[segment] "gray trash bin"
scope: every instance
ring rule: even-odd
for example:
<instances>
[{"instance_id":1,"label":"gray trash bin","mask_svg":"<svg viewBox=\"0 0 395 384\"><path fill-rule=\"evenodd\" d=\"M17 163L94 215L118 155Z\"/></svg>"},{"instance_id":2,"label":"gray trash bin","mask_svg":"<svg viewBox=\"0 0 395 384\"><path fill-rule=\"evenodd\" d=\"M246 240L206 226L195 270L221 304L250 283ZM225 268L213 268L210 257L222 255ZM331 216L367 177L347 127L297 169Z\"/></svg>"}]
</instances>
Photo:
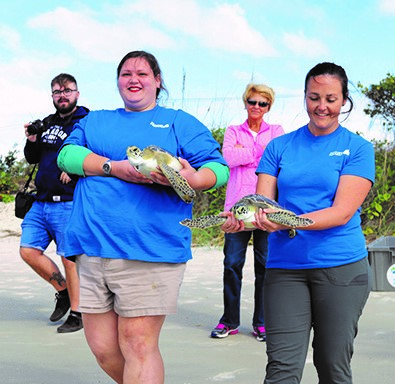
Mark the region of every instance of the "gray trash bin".
<instances>
[{"instance_id":1,"label":"gray trash bin","mask_svg":"<svg viewBox=\"0 0 395 384\"><path fill-rule=\"evenodd\" d=\"M395 236L383 236L368 245L369 262L372 268L373 276L373 282L372 291L395 291Z\"/></svg>"}]
</instances>

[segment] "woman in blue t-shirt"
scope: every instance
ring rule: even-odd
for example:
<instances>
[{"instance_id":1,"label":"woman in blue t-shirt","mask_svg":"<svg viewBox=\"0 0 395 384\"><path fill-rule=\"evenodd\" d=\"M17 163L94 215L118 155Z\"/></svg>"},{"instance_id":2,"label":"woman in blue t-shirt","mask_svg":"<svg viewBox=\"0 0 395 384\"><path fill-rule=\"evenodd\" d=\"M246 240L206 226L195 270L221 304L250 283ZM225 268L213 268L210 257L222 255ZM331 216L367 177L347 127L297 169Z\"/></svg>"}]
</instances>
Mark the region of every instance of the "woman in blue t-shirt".
<instances>
[{"instance_id":1,"label":"woman in blue t-shirt","mask_svg":"<svg viewBox=\"0 0 395 384\"><path fill-rule=\"evenodd\" d=\"M314 361L320 383L353 383L350 365L358 321L371 289L371 273L367 258L367 250L361 227L360 214L361 206L373 184L375 172L374 151L372 144L338 124L342 109L349 101L350 107L346 113L351 111L353 104L348 92L348 78L343 68L333 63L320 63L310 70L305 79L305 100L309 120L308 124L288 134L276 138L269 143L257 169L258 178L257 193L277 200L281 206L313 220L314 224L306 228L297 229L296 237L289 236L289 228L268 221L266 217L268 210L257 213L255 227L270 232L264 301L267 338L267 363L265 383L300 383L308 349L311 329L314 333L313 339ZM228 213L229 218L222 228L228 233L244 229L244 224L236 220L232 214Z\"/></svg>"},{"instance_id":2,"label":"woman in blue t-shirt","mask_svg":"<svg viewBox=\"0 0 395 384\"><path fill-rule=\"evenodd\" d=\"M153 55L144 51L133 51L124 56L117 68L117 84L124 106L115 110L92 111L89 117L80 121L66 142L58 157L59 167L69 173L81 175L75 191L73 211L66 232L67 243L66 256L75 256L80 278L80 304L87 341L102 369L118 383L164 383L164 368L159 346L159 337L166 315L176 312L178 295L187 261L191 258L191 234L189 229L178 224L183 218L192 216L192 206L181 200L160 171L150 173L152 180L137 171L129 162L126 155L127 146L137 146L142 149L150 145L156 145L178 156L182 166L181 173L194 190L206 190L226 183L229 172L217 143L208 129L194 117L180 110L168 109L157 105L158 95L165 89L159 64Z\"/></svg>"}]
</instances>

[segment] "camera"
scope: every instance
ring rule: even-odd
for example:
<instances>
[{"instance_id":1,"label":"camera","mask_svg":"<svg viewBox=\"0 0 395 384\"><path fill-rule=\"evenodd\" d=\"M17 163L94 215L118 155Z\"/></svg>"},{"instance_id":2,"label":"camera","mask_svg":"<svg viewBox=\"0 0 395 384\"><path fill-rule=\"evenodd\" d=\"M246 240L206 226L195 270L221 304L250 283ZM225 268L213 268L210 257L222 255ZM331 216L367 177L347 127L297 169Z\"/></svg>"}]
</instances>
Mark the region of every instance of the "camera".
<instances>
[{"instance_id":1,"label":"camera","mask_svg":"<svg viewBox=\"0 0 395 384\"><path fill-rule=\"evenodd\" d=\"M44 128L44 125L42 121L38 119L30 123L31 124L27 127L27 131L29 135L36 135L43 132Z\"/></svg>"}]
</instances>

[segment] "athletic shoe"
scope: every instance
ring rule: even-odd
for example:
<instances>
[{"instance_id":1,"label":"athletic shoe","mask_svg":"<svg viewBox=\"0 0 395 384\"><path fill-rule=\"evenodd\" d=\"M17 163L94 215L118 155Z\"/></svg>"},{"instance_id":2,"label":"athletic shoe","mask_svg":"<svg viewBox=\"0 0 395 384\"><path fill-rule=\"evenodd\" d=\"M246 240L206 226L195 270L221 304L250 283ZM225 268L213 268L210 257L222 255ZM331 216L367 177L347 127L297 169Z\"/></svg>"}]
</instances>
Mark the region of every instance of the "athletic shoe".
<instances>
[{"instance_id":1,"label":"athletic shoe","mask_svg":"<svg viewBox=\"0 0 395 384\"><path fill-rule=\"evenodd\" d=\"M237 328L235 328L233 329L221 323L220 323L212 330L211 335L212 338L224 338L228 336L229 335L234 335L238 333L239 332Z\"/></svg>"},{"instance_id":2,"label":"athletic shoe","mask_svg":"<svg viewBox=\"0 0 395 384\"><path fill-rule=\"evenodd\" d=\"M264 326L254 326L253 329L253 335L256 337L257 341L266 341L266 331Z\"/></svg>"},{"instance_id":3,"label":"athletic shoe","mask_svg":"<svg viewBox=\"0 0 395 384\"><path fill-rule=\"evenodd\" d=\"M55 298L56 304L55 308L51 316L50 317L50 321L53 322L59 321L68 311L70 308L70 301L67 289L64 290L59 292L55 294Z\"/></svg>"},{"instance_id":4,"label":"athletic shoe","mask_svg":"<svg viewBox=\"0 0 395 384\"><path fill-rule=\"evenodd\" d=\"M60 333L68 333L77 331L83 328L83 324L81 314L75 313L76 312L71 312L68 317L64 323L64 324L57 328L57 332Z\"/></svg>"}]
</instances>

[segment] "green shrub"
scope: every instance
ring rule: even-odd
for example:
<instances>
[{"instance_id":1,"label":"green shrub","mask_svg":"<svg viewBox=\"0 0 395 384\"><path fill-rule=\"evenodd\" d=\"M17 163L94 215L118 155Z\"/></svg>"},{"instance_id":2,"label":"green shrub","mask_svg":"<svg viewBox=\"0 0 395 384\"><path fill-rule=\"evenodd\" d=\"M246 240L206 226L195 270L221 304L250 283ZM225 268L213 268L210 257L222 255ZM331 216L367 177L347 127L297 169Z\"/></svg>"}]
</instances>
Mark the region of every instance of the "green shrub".
<instances>
[{"instance_id":1,"label":"green shrub","mask_svg":"<svg viewBox=\"0 0 395 384\"><path fill-rule=\"evenodd\" d=\"M6 203L10 203L15 201L15 197L12 195L0 194L0 202Z\"/></svg>"},{"instance_id":2,"label":"green shrub","mask_svg":"<svg viewBox=\"0 0 395 384\"><path fill-rule=\"evenodd\" d=\"M362 221L363 231L369 242L381 236L390 236L395 235L395 153L395 149L394 144L386 141L374 141L375 151L376 174L375 183L362 206Z\"/></svg>"},{"instance_id":3,"label":"green shrub","mask_svg":"<svg viewBox=\"0 0 395 384\"><path fill-rule=\"evenodd\" d=\"M211 191L204 192L200 191L197 191L197 195L195 199L193 210L193 217L209 215L216 215L224 210L224 205L226 189L226 185ZM193 245L201 246L206 245L218 246L223 244L223 233L220 229L220 226L215 226L205 229L192 229L192 239Z\"/></svg>"},{"instance_id":4,"label":"green shrub","mask_svg":"<svg viewBox=\"0 0 395 384\"><path fill-rule=\"evenodd\" d=\"M197 191L197 195L195 199L193 210L193 217L205 215L216 215L224 210L224 206L226 190L226 185L214 190L205 192ZM208 245L215 246L219 246L223 244L224 234L220 229L220 226L216 226L205 229L192 229L192 244L198 246ZM222 147L225 129L226 128L217 128L211 130L213 137Z\"/></svg>"},{"instance_id":5,"label":"green shrub","mask_svg":"<svg viewBox=\"0 0 395 384\"><path fill-rule=\"evenodd\" d=\"M18 190L22 188L26 181L31 170L31 166L28 164L24 158L20 160L17 159L18 150L10 150L4 158L1 154L0 157L0 193L5 194L15 194Z\"/></svg>"}]
</instances>

